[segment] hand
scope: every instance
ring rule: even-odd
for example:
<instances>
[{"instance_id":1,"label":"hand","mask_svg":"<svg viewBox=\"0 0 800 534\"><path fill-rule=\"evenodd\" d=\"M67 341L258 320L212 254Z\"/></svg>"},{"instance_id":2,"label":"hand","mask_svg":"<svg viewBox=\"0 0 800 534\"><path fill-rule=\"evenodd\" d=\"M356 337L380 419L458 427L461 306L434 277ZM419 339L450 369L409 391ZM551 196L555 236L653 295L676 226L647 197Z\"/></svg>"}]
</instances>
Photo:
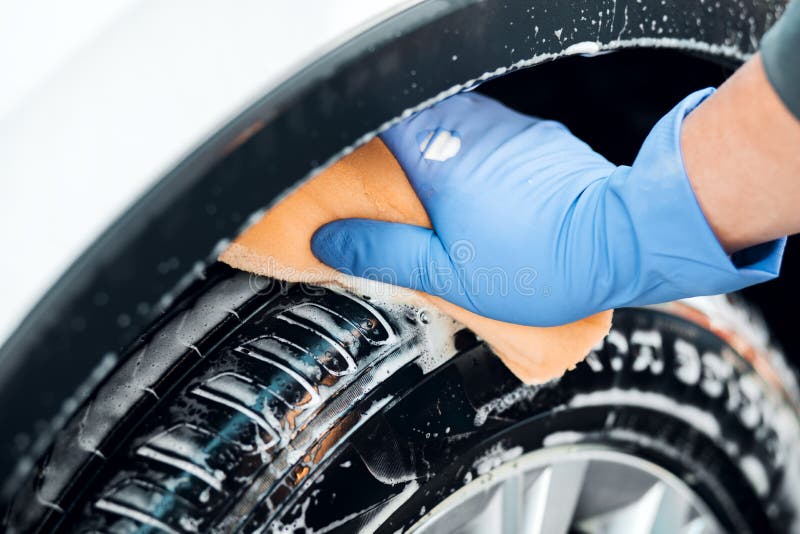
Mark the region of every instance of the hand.
<instances>
[{"instance_id":1,"label":"hand","mask_svg":"<svg viewBox=\"0 0 800 534\"><path fill-rule=\"evenodd\" d=\"M341 271L361 277L380 272L380 279L399 285L436 295L484 316L518 324L546 326L566 323L609 308L661 302L685 297L726 292L776 276L783 244L782 240L746 250L739 261L726 256L701 212L684 171L679 146L682 118L711 91L691 94L653 128L632 167L613 165L558 123L521 115L488 98L473 93L454 96L393 127L381 136L398 160L429 215L433 229L361 219L335 221L316 231L311 248L320 260Z\"/></svg>"}]
</instances>

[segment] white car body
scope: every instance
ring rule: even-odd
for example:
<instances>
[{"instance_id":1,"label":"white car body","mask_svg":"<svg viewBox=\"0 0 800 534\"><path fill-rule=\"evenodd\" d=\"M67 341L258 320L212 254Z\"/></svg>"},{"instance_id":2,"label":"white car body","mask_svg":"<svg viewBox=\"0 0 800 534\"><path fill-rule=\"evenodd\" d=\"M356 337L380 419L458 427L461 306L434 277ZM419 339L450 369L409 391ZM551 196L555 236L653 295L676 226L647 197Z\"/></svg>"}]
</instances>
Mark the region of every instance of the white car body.
<instances>
[{"instance_id":1,"label":"white car body","mask_svg":"<svg viewBox=\"0 0 800 534\"><path fill-rule=\"evenodd\" d=\"M107 226L169 170L218 129L269 90L288 78L311 60L373 23L418 2L413 0L305 0L302 4L245 0L237 2L170 0L82 0L65 4L50 0L11 0L0 7L0 72L4 73L0 91L0 240L4 253L0 268L0 345L29 310L58 277Z\"/></svg>"}]
</instances>

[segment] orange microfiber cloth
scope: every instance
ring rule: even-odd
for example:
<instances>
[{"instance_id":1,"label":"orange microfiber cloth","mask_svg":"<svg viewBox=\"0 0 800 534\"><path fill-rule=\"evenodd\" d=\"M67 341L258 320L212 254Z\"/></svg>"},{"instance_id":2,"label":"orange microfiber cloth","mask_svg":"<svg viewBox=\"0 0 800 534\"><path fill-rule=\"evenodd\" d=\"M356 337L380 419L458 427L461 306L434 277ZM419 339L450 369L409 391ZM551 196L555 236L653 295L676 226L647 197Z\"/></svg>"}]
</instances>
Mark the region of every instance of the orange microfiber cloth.
<instances>
[{"instance_id":1,"label":"orange microfiber cloth","mask_svg":"<svg viewBox=\"0 0 800 534\"><path fill-rule=\"evenodd\" d=\"M236 268L262 275L293 282L334 283L346 287L353 287L354 279L327 267L313 256L310 246L311 237L319 227L331 221L346 218L366 218L431 227L428 215L414 192L398 162L381 140L376 138L339 161L304 184L274 205L260 220L245 231L220 255L220 260ZM612 311L606 311L567 325L552 327L531 327L501 322L478 315L437 297L414 291L396 288L406 301L431 304L469 328L486 341L509 369L525 383L541 383L560 376L582 359L610 330Z\"/></svg>"}]
</instances>

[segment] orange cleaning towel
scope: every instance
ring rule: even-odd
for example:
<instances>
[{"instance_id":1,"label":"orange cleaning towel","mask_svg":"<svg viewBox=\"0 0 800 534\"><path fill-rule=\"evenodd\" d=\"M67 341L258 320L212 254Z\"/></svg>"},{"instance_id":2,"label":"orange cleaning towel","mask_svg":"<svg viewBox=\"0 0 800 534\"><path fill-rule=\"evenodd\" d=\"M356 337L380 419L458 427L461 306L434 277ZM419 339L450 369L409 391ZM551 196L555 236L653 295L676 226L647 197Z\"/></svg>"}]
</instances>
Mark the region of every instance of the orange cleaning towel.
<instances>
[{"instance_id":1,"label":"orange cleaning towel","mask_svg":"<svg viewBox=\"0 0 800 534\"><path fill-rule=\"evenodd\" d=\"M292 192L267 211L263 218L242 233L219 257L220 261L239 269L287 281L314 283L335 283L347 288L353 286L353 279L326 266L313 256L310 246L311 237L319 227L331 221L346 218L365 218L430 227L430 220L394 156L380 139L376 138L331 166ZM583 358L610 330L612 311L606 311L567 325L552 327L531 327L502 322L481 316L439 298L419 292L398 289L398 294L422 303L426 301L469 328L488 343L509 369L524 383L541 383L559 377Z\"/></svg>"}]
</instances>

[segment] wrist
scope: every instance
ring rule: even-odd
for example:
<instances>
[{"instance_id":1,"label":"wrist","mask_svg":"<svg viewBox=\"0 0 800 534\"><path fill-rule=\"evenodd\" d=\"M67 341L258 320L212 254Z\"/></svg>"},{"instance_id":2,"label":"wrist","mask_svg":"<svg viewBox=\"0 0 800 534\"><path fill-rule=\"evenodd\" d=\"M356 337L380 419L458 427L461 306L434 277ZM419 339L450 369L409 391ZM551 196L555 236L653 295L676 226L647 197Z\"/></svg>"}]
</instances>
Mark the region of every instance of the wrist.
<instances>
[{"instance_id":1,"label":"wrist","mask_svg":"<svg viewBox=\"0 0 800 534\"><path fill-rule=\"evenodd\" d=\"M718 91L685 118L681 133L681 150L688 178L706 218L723 248L728 254L796 232L800 227L800 217L792 200L796 195L797 174L800 169L800 124L785 107L767 79L760 57L756 55L720 87Z\"/></svg>"},{"instance_id":2,"label":"wrist","mask_svg":"<svg viewBox=\"0 0 800 534\"><path fill-rule=\"evenodd\" d=\"M693 296L724 293L773 278L777 275L784 243L779 241L732 259L723 248L704 213L687 175L681 151L681 130L685 117L714 92L712 88L690 94L658 122L646 139L633 165L627 173L619 172L612 174L610 188L621 200L634 235L637 263L631 291L634 296L628 302L616 303L636 305L649 304Z\"/></svg>"}]
</instances>

